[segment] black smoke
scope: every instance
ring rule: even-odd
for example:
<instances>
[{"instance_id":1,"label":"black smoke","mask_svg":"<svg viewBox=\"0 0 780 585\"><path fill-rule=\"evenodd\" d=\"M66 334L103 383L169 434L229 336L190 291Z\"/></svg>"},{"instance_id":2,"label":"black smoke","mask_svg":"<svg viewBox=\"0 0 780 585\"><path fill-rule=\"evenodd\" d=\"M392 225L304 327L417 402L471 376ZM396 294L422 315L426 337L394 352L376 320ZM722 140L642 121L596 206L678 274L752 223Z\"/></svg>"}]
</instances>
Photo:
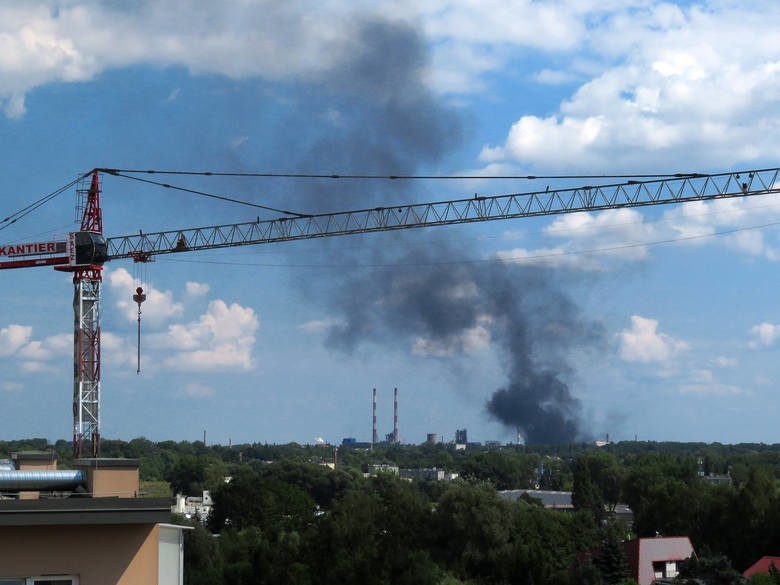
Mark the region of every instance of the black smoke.
<instances>
[{"instance_id":1,"label":"black smoke","mask_svg":"<svg viewBox=\"0 0 780 585\"><path fill-rule=\"evenodd\" d=\"M291 123L296 129L311 123L317 129L303 134L293 168L348 174L408 175L441 162L446 155L451 155L462 142L464 133L461 114L453 107L448 105L426 85L424 77L429 58L428 49L420 31L409 25L386 21L358 21L350 38L334 50L344 57L318 84L304 86L298 93L316 96L318 120L297 118ZM290 205L306 212L338 211L365 207L410 196L388 182L334 181L325 180L317 183L302 182L291 189L289 195ZM322 120L323 110L331 116Z\"/></svg>"},{"instance_id":2,"label":"black smoke","mask_svg":"<svg viewBox=\"0 0 780 585\"><path fill-rule=\"evenodd\" d=\"M581 349L598 347L603 338L602 326L585 317L573 301L563 293L554 273L544 268L509 264L495 261L475 261L462 249L448 249L440 244L426 252L402 257L392 257L395 266L382 269L381 274L371 274L342 282L331 298L332 307L343 321L331 331L328 342L334 348L348 352L365 343L414 351L442 361L446 367L463 362L485 342L498 349L505 367L507 380L503 388L485 390L492 395L485 407L491 416L513 431L519 430L528 443L565 443L586 437L580 416L581 405L571 392L567 381L571 376L570 360L572 353Z\"/></svg>"},{"instance_id":3,"label":"black smoke","mask_svg":"<svg viewBox=\"0 0 780 585\"><path fill-rule=\"evenodd\" d=\"M323 300L340 323L331 331L326 343L334 350L351 352L362 346L395 347L442 361L450 370L484 342L498 348L506 369L506 383L501 389L485 388L487 412L513 431L519 428L529 443L557 443L570 441L583 436L579 403L569 389L571 351L600 339L601 329L583 317L575 304L562 292L551 272L538 268L481 261L461 248L432 241L415 253L406 251L403 233L361 237L359 249L344 245L341 238L320 242L308 252L317 262L382 266L374 269L362 269L349 277L318 278L311 274L297 283L308 299ZM461 113L426 85L424 75L429 59L428 47L420 31L407 24L378 20L356 21L352 36L332 49L341 56L340 63L319 80L298 86L296 96L302 106L289 120L290 136L280 136L280 150L286 157L284 168L313 172L394 175L417 174L437 166L458 151L467 126ZM294 183L286 193L285 208L312 213L400 203L398 186L380 182L327 181ZM404 201L431 200L417 192Z\"/></svg>"}]
</instances>

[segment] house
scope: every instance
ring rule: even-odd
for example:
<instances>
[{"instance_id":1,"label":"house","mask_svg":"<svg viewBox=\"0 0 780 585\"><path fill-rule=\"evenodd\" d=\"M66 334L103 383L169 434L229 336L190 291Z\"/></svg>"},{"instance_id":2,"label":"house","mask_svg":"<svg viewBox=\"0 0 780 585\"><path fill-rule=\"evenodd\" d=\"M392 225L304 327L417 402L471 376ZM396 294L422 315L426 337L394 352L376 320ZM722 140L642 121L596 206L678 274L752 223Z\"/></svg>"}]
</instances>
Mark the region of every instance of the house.
<instances>
[{"instance_id":1,"label":"house","mask_svg":"<svg viewBox=\"0 0 780 585\"><path fill-rule=\"evenodd\" d=\"M213 506L213 502L209 490L202 490L202 496L185 496L182 494L177 494L174 506L171 507L172 512L182 515L189 519L196 519L205 524L207 521Z\"/></svg>"},{"instance_id":2,"label":"house","mask_svg":"<svg viewBox=\"0 0 780 585\"><path fill-rule=\"evenodd\" d=\"M639 585L650 585L657 579L670 579L676 577L679 571L679 563L689 558L695 554L690 540L686 535L676 537L664 537L642 538L624 542L623 544L633 579L637 581Z\"/></svg>"},{"instance_id":3,"label":"house","mask_svg":"<svg viewBox=\"0 0 780 585\"><path fill-rule=\"evenodd\" d=\"M780 571L780 557L768 556L764 556L755 563L743 573L744 577L748 578L757 573L770 573L772 565L774 566L776 571Z\"/></svg>"},{"instance_id":4,"label":"house","mask_svg":"<svg viewBox=\"0 0 780 585\"><path fill-rule=\"evenodd\" d=\"M0 490L7 498L0 500L0 584L9 585L183 585L183 527L170 525L170 498L139 498L138 460L104 458L75 460L73 470L56 470L56 462L39 454L18 454L13 457L16 469L0 471ZM40 469L44 460L46 469Z\"/></svg>"}]
</instances>

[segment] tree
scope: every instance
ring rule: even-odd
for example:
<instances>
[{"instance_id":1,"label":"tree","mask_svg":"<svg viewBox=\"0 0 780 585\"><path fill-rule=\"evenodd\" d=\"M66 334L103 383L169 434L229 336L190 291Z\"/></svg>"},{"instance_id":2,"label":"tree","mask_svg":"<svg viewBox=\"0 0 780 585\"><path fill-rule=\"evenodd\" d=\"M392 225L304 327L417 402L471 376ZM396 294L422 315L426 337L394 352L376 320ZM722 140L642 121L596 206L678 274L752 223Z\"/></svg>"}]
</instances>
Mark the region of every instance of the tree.
<instances>
[{"instance_id":1,"label":"tree","mask_svg":"<svg viewBox=\"0 0 780 585\"><path fill-rule=\"evenodd\" d=\"M630 571L624 549L619 535L620 529L613 523L607 525L605 538L599 554L594 563L602 575L605 585L618 585L630 577Z\"/></svg>"},{"instance_id":2,"label":"tree","mask_svg":"<svg viewBox=\"0 0 780 585\"><path fill-rule=\"evenodd\" d=\"M184 562L184 582L188 585L220 585L224 583L223 576L222 556L220 548L214 536L199 523L190 524L191 530L184 530L184 545L185 549Z\"/></svg>"},{"instance_id":3,"label":"tree","mask_svg":"<svg viewBox=\"0 0 780 585\"><path fill-rule=\"evenodd\" d=\"M684 585L742 585L747 581L741 574L733 569L730 561L726 556L719 554L713 554L705 549L699 557L693 556L680 564L680 570L677 580Z\"/></svg>"},{"instance_id":4,"label":"tree","mask_svg":"<svg viewBox=\"0 0 780 585\"><path fill-rule=\"evenodd\" d=\"M432 511L430 503L415 485L390 476L380 476L351 489L339 500L334 503L331 513L321 518L319 537L314 546L318 547L316 564L321 568L318 578L321 583L357 583L368 585L390 583L402 585L423 584L435 585L442 573L430 556L431 540Z\"/></svg>"},{"instance_id":5,"label":"tree","mask_svg":"<svg viewBox=\"0 0 780 585\"><path fill-rule=\"evenodd\" d=\"M499 499L494 489L485 483L478 484L458 482L443 494L436 511L436 546L435 558L443 562L444 566L460 577L494 580L501 574L500 568L511 551L510 542L512 526L511 503Z\"/></svg>"},{"instance_id":6,"label":"tree","mask_svg":"<svg viewBox=\"0 0 780 585\"><path fill-rule=\"evenodd\" d=\"M572 494L572 503L577 510L590 512L598 520L602 519L605 515L604 500L601 491L593 478L591 467L588 460L584 458L580 458L577 462L574 473L574 486Z\"/></svg>"},{"instance_id":7,"label":"tree","mask_svg":"<svg viewBox=\"0 0 780 585\"><path fill-rule=\"evenodd\" d=\"M239 530L249 527L257 527L272 535L277 535L280 531L301 529L311 524L315 516L316 506L311 497L298 487L277 480L263 478L259 473L245 469L234 475L231 481L218 487L212 495L213 506L209 519L210 528L216 532L228 527Z\"/></svg>"}]
</instances>

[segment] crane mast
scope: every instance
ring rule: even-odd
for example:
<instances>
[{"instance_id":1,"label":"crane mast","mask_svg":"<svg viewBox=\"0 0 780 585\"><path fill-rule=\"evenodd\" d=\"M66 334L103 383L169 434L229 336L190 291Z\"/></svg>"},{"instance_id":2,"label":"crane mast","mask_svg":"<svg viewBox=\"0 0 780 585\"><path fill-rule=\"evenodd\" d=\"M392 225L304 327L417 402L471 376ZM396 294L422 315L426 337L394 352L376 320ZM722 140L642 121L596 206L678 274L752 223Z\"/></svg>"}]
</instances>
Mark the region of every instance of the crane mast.
<instances>
[{"instance_id":1,"label":"crane mast","mask_svg":"<svg viewBox=\"0 0 780 585\"><path fill-rule=\"evenodd\" d=\"M69 234L68 242L49 242L21 245L0 246L0 269L46 266L73 273L74 299L73 453L76 458L82 457L88 444L91 457L100 455L101 335L100 322L102 267L107 260L128 258L138 262L147 262L156 255L314 238L549 215L700 201L778 193L780 189L780 167L715 174L687 174L649 180L633 180L609 185L591 186L469 198L422 204L408 204L332 213L312 214L249 222L104 238L100 197L100 172L117 173L109 169L93 169L89 188L78 192L84 199L80 231Z\"/></svg>"},{"instance_id":2,"label":"crane mast","mask_svg":"<svg viewBox=\"0 0 780 585\"><path fill-rule=\"evenodd\" d=\"M100 322L101 302L102 264L105 260L105 243L103 235L99 174L95 170L92 174L89 189L78 191L83 201L83 213L79 232L71 234L69 245L69 266L54 266L58 270L72 272L74 288L73 304L74 318L73 351L73 458L82 458L88 442L90 457L98 457L100 453L100 429L101 333Z\"/></svg>"},{"instance_id":3,"label":"crane mast","mask_svg":"<svg viewBox=\"0 0 780 585\"><path fill-rule=\"evenodd\" d=\"M87 438L90 442L90 452L92 457L98 457L100 449L100 386L101 368L100 353L101 349L100 332L102 265L90 265L77 268L73 275L74 289L74 434L73 442L74 457L79 459L82 455L83 445ZM100 202L99 173L93 173L90 187L86 195L87 198L80 231L102 235L102 213Z\"/></svg>"}]
</instances>

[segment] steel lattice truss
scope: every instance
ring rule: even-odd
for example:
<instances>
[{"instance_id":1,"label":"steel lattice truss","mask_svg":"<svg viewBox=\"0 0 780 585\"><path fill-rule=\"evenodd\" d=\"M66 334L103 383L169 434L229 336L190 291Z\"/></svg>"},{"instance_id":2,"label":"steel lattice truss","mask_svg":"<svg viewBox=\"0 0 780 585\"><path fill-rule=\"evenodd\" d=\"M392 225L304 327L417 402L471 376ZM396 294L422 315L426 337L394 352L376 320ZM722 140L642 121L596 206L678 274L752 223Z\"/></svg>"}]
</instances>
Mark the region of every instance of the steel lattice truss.
<instances>
[{"instance_id":1,"label":"steel lattice truss","mask_svg":"<svg viewBox=\"0 0 780 585\"><path fill-rule=\"evenodd\" d=\"M280 218L276 219L115 237L107 239L109 259L133 258L138 261L148 260L151 256L170 253L342 235L548 215L719 199L775 193L780 193L779 168L708 175L686 175L646 181L628 181L624 183L491 196L421 204L401 205L343 212Z\"/></svg>"},{"instance_id":2,"label":"steel lattice truss","mask_svg":"<svg viewBox=\"0 0 780 585\"><path fill-rule=\"evenodd\" d=\"M99 452L100 428L100 278L84 278L75 283L74 302L75 333L74 338L74 395L73 399L74 417L74 456L81 457L83 445L86 441L90 441L92 457L97 456Z\"/></svg>"}]
</instances>

